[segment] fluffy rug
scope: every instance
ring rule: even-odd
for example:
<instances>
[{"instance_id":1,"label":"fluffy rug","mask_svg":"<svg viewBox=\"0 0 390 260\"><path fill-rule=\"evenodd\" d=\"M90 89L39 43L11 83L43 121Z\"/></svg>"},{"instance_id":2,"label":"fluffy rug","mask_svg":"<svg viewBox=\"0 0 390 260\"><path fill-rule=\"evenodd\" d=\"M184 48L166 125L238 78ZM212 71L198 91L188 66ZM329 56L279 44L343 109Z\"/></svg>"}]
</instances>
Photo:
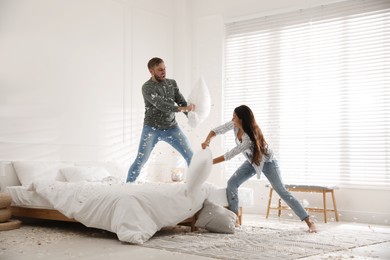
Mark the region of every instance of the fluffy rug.
<instances>
[{"instance_id":1,"label":"fluffy rug","mask_svg":"<svg viewBox=\"0 0 390 260\"><path fill-rule=\"evenodd\" d=\"M207 232L203 230L195 232L190 232L188 227L174 227L161 230L142 246L174 252L210 257L217 259L297 259L307 257L311 259L329 259L328 255L336 255L332 259L356 258L351 249L369 245L376 245L385 247L390 241L390 232L388 228L372 227L368 225L350 223L340 224L332 222L328 224L318 223L319 233L313 234L306 232L305 224L298 221L274 221L251 222L244 219L244 226L235 230L235 234L220 234ZM64 257L60 259L80 258L77 247L83 248L82 255L91 254L85 247L95 244L101 246L107 253L106 259L111 259L110 252L122 250L123 246L128 244L120 242L115 234L98 229L88 228L79 223L72 223L57 221L33 221L23 220L22 228L0 232L0 259L6 259L11 256L15 259L31 259L30 253L33 252L39 259L58 259L50 255L55 253L49 249L65 247L67 248L57 255ZM377 253L370 250L368 259L378 259ZM139 246L130 245L124 252L131 255L131 249ZM100 257L104 256L101 251L94 249ZM81 243L77 246L71 243ZM386 256L380 259L390 259Z\"/></svg>"},{"instance_id":2,"label":"fluffy rug","mask_svg":"<svg viewBox=\"0 0 390 260\"><path fill-rule=\"evenodd\" d=\"M260 226L246 225L236 229L235 234L222 234L212 233L201 230L194 232L187 232L181 228L168 229L162 230L142 246L153 248L221 259L295 259L299 258L319 255L351 249L357 247L390 241L390 234L378 232L369 226L357 229L351 228L346 229L339 226L322 227L319 233L309 233L302 227L302 223L289 224L283 223L265 223Z\"/></svg>"}]
</instances>

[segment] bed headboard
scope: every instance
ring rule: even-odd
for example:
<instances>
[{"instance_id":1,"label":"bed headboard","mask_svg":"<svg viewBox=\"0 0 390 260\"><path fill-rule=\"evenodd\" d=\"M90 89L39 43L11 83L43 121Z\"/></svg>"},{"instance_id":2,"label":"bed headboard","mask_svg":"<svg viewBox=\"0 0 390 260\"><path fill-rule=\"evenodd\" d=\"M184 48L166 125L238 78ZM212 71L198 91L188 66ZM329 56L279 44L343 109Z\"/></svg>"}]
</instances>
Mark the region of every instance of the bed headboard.
<instances>
[{"instance_id":1,"label":"bed headboard","mask_svg":"<svg viewBox=\"0 0 390 260\"><path fill-rule=\"evenodd\" d=\"M13 162L0 162L0 191L3 192L7 186L16 186L21 185L21 184L17 176L13 166L12 163Z\"/></svg>"}]
</instances>

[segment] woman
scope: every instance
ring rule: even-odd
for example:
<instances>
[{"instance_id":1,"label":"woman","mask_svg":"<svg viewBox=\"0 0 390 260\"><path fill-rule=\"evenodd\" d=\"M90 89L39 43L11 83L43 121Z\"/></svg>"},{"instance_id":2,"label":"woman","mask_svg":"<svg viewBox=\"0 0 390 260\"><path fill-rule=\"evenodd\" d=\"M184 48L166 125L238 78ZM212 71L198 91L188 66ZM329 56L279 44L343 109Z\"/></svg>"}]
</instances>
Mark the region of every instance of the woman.
<instances>
[{"instance_id":1,"label":"woman","mask_svg":"<svg viewBox=\"0 0 390 260\"><path fill-rule=\"evenodd\" d=\"M282 181L278 162L274 156L273 151L268 147L261 130L257 124L252 111L248 106L242 105L234 109L233 120L211 130L206 139L201 145L204 150L209 145L211 140L217 135L226 133L226 132L234 129L235 139L237 146L223 155L213 159L213 165L230 159L242 152L247 160L240 166L228 181L227 190L227 197L230 210L236 213L238 212L238 187L247 180L257 173L259 177L262 171L266 176L273 188L302 221L305 221L309 228L309 232L316 232L316 226L306 211L299 202L290 192L286 190Z\"/></svg>"}]
</instances>

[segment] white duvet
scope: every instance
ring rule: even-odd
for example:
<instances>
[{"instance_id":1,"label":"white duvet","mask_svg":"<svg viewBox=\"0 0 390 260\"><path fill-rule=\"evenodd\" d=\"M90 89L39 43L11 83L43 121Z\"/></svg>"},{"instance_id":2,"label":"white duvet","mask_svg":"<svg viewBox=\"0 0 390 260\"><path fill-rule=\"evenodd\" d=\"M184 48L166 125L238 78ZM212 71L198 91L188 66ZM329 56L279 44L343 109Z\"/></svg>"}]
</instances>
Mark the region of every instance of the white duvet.
<instances>
[{"instance_id":1,"label":"white duvet","mask_svg":"<svg viewBox=\"0 0 390 260\"><path fill-rule=\"evenodd\" d=\"M204 201L208 196L213 186L208 184L203 184L201 189L197 193L190 196L186 196L186 185L182 183L154 183L136 184L132 183L122 184L114 184L87 182L82 182L72 183L56 181L36 181L31 185L31 189L35 190L38 194L46 198L52 205L57 210L65 215L69 218L73 218L87 226L106 230L117 234L118 238L122 241L137 244L142 244L150 238L159 230L164 227L173 226L188 218L193 216L197 211L201 209Z\"/></svg>"}]
</instances>

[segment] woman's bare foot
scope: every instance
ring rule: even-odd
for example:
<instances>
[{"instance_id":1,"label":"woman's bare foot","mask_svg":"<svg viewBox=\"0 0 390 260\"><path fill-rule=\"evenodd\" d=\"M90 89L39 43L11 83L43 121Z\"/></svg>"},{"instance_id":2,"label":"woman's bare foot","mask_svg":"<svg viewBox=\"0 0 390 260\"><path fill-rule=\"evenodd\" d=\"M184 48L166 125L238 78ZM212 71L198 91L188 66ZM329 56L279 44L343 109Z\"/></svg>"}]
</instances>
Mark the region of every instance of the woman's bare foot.
<instances>
[{"instance_id":1,"label":"woman's bare foot","mask_svg":"<svg viewBox=\"0 0 390 260\"><path fill-rule=\"evenodd\" d=\"M238 216L236 219L235 227L240 227L241 226Z\"/></svg>"},{"instance_id":2,"label":"woman's bare foot","mask_svg":"<svg viewBox=\"0 0 390 260\"><path fill-rule=\"evenodd\" d=\"M309 228L308 231L310 233L317 233L317 228L315 224L311 218L309 217L308 216L305 220L305 221Z\"/></svg>"},{"instance_id":3,"label":"woman's bare foot","mask_svg":"<svg viewBox=\"0 0 390 260\"><path fill-rule=\"evenodd\" d=\"M308 230L310 234L311 233L317 233L318 231L316 225L313 223L311 223Z\"/></svg>"}]
</instances>

